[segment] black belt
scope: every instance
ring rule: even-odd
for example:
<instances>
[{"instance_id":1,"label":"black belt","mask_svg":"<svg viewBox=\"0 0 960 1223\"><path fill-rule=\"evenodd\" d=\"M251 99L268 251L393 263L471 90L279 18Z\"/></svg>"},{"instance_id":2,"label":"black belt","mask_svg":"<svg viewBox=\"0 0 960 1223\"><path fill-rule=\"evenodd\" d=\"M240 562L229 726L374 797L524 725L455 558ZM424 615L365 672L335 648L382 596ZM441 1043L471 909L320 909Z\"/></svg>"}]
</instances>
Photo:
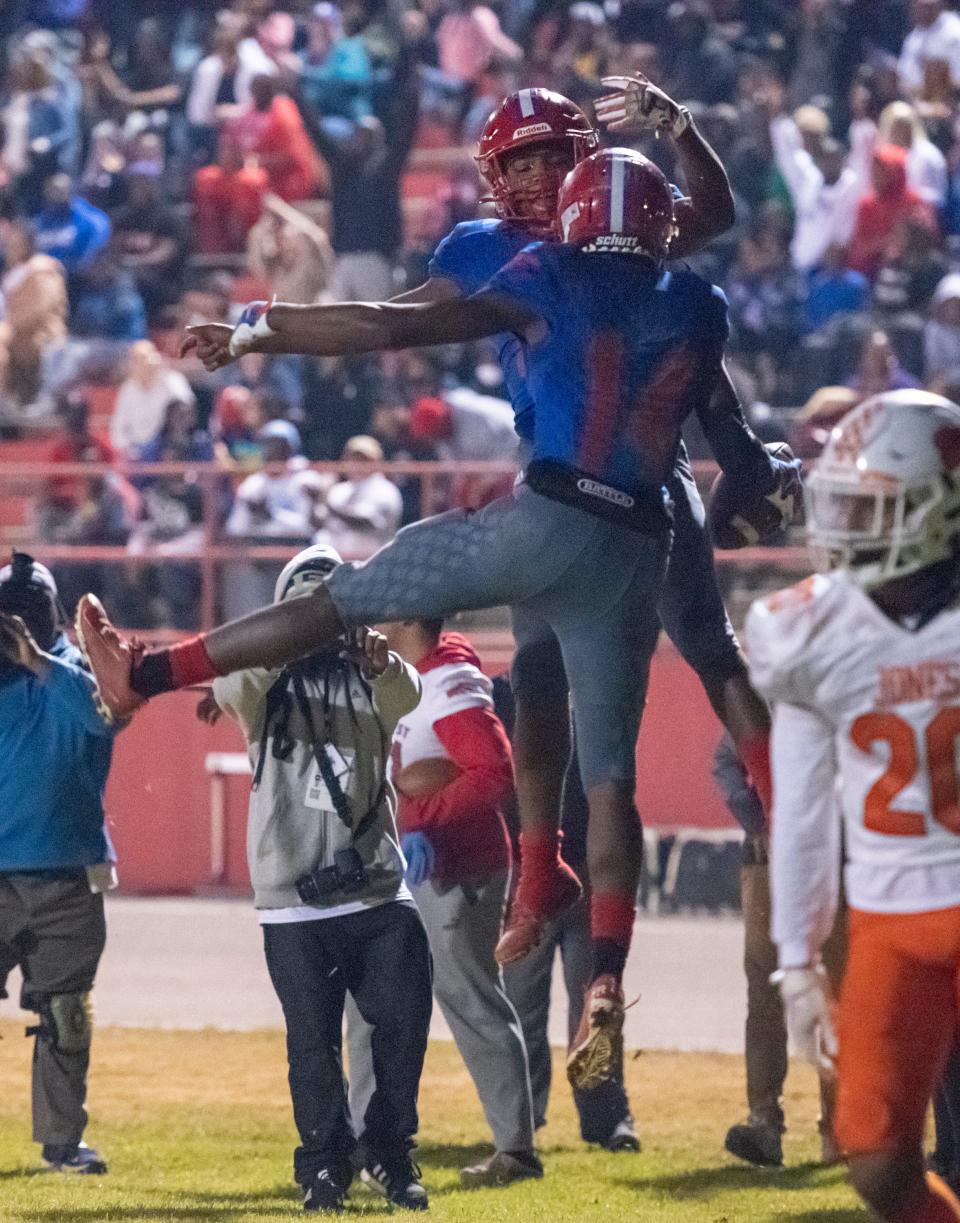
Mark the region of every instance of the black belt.
<instances>
[{"instance_id":1,"label":"black belt","mask_svg":"<svg viewBox=\"0 0 960 1223\"><path fill-rule=\"evenodd\" d=\"M541 459L530 463L525 472L525 481L533 491L545 497L642 533L659 535L670 528L673 518L670 500L665 488L648 486L631 494L606 484L584 471L553 460Z\"/></svg>"},{"instance_id":2,"label":"black belt","mask_svg":"<svg viewBox=\"0 0 960 1223\"><path fill-rule=\"evenodd\" d=\"M20 880L26 882L37 882L86 880L87 874L85 867L63 867L56 868L20 869L0 870L0 874L6 878Z\"/></svg>"}]
</instances>

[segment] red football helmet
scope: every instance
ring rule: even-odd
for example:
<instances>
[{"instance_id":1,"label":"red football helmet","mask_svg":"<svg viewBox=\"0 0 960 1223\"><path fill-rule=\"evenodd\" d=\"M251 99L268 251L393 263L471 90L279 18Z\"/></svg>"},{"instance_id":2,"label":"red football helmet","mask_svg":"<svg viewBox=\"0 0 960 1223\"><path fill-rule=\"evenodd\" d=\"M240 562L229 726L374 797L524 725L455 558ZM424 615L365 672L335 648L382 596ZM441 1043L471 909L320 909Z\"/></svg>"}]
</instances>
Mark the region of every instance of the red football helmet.
<instances>
[{"instance_id":1,"label":"red football helmet","mask_svg":"<svg viewBox=\"0 0 960 1223\"><path fill-rule=\"evenodd\" d=\"M530 208L511 191L504 176L503 156L525 146L547 142L572 142L574 162L579 162L598 147L599 137L584 114L573 102L559 94L542 88L528 88L509 95L489 117L481 134L477 159L481 174L490 186L498 215L504 219L520 219L544 223L544 218L531 214Z\"/></svg>"},{"instance_id":2,"label":"red football helmet","mask_svg":"<svg viewBox=\"0 0 960 1223\"><path fill-rule=\"evenodd\" d=\"M676 230L674 218L674 194L670 184L660 169L644 156L629 148L612 148L595 153L578 164L562 183L558 199L558 213L563 241L591 249L644 254L657 259L664 258Z\"/></svg>"}]
</instances>

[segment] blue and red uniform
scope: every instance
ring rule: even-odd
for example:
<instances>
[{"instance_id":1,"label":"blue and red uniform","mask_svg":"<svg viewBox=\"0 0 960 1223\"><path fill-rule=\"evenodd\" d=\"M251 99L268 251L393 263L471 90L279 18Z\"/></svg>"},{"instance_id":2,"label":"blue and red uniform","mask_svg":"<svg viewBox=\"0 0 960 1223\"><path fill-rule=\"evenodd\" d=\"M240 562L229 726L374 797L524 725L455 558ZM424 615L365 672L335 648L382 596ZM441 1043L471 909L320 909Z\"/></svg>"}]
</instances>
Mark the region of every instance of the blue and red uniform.
<instances>
[{"instance_id":1,"label":"blue and red uniform","mask_svg":"<svg viewBox=\"0 0 960 1223\"><path fill-rule=\"evenodd\" d=\"M492 278L487 289L523 303L544 322L545 336L526 345L526 389L534 403L533 462L545 460L575 468L628 493L665 484L674 470L684 418L711 392L729 331L724 294L690 271L665 271L648 258L584 251L571 245L540 243L528 247Z\"/></svg>"},{"instance_id":2,"label":"blue and red uniform","mask_svg":"<svg viewBox=\"0 0 960 1223\"><path fill-rule=\"evenodd\" d=\"M664 481L673 471L683 418L711 387L719 366L726 329L724 300L708 283L688 272L664 273L652 260L614 253L588 253L568 245L541 243L524 250L491 280L489 291L522 303L534 319L521 346L534 413L534 436L526 483L513 494L472 513L444 515L411 525L364 565L343 564L327 579L327 588L346 624L440 617L464 610L508 604L525 623L545 627L559 642L574 702L580 768L586 790L601 781L631 779L648 661L658 630L657 605L671 539Z\"/></svg>"},{"instance_id":3,"label":"blue and red uniform","mask_svg":"<svg viewBox=\"0 0 960 1223\"><path fill-rule=\"evenodd\" d=\"M674 471L666 481L674 507L674 534L670 563L661 599L660 618L663 627L685 660L708 684L720 682L745 668L717 585L711 544L705 525L705 510L693 477L685 447L680 443ZM429 265L429 276L450 280L464 297L479 291L537 238L523 223L486 218L458 224L438 245ZM524 459L529 457L534 434L534 397L527 381L523 346L517 335L507 333L494 338L507 392L515 412L515 428L521 440ZM518 657L514 678L516 684L528 682L545 694L547 682L555 681L565 687L562 663L554 651L552 658L535 657L527 679L524 658ZM673 271L669 285L671 300L684 289L689 273ZM530 637L518 621L519 635Z\"/></svg>"},{"instance_id":4,"label":"blue and red uniform","mask_svg":"<svg viewBox=\"0 0 960 1223\"><path fill-rule=\"evenodd\" d=\"M481 289L518 254L536 240L534 235L520 224L496 219L481 219L458 224L438 245L428 266L429 275L434 278L444 278L454 283L462 296L469 296ZM522 442L529 443L533 437L533 399L526 385L522 346L519 338L510 332L495 337L494 341L504 378L505 387L514 410L516 431Z\"/></svg>"}]
</instances>

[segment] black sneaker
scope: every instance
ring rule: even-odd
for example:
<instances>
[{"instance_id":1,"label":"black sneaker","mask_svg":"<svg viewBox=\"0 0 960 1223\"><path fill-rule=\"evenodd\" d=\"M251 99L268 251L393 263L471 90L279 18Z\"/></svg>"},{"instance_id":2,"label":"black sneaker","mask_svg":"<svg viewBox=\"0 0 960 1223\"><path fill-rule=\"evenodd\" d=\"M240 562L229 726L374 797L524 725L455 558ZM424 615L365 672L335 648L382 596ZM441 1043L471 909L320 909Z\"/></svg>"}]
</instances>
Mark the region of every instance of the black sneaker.
<instances>
[{"instance_id":1,"label":"black sneaker","mask_svg":"<svg viewBox=\"0 0 960 1223\"><path fill-rule=\"evenodd\" d=\"M421 1182L421 1170L406 1154L382 1164L374 1157L369 1157L361 1173L361 1180L393 1204L406 1209L422 1211L429 1208L428 1196Z\"/></svg>"},{"instance_id":2,"label":"black sneaker","mask_svg":"<svg viewBox=\"0 0 960 1223\"><path fill-rule=\"evenodd\" d=\"M757 1166L774 1167L783 1167L782 1132L778 1126L751 1119L744 1123L732 1126L727 1133L724 1144L727 1151L738 1158Z\"/></svg>"},{"instance_id":3,"label":"black sneaker","mask_svg":"<svg viewBox=\"0 0 960 1223\"><path fill-rule=\"evenodd\" d=\"M340 1213L344 1210L345 1200L345 1191L327 1168L321 1168L303 1186L304 1192L303 1207L306 1212L315 1212Z\"/></svg>"},{"instance_id":4,"label":"black sneaker","mask_svg":"<svg viewBox=\"0 0 960 1223\"><path fill-rule=\"evenodd\" d=\"M624 1152L639 1153L641 1149L641 1143L636 1133L632 1119L626 1118L620 1121L608 1139L601 1144L603 1148L611 1152Z\"/></svg>"},{"instance_id":5,"label":"black sneaker","mask_svg":"<svg viewBox=\"0 0 960 1223\"><path fill-rule=\"evenodd\" d=\"M53 1171L92 1175L104 1175L108 1169L106 1162L96 1150L81 1142L77 1144L61 1145L43 1145L42 1150L42 1160L46 1167Z\"/></svg>"}]
</instances>

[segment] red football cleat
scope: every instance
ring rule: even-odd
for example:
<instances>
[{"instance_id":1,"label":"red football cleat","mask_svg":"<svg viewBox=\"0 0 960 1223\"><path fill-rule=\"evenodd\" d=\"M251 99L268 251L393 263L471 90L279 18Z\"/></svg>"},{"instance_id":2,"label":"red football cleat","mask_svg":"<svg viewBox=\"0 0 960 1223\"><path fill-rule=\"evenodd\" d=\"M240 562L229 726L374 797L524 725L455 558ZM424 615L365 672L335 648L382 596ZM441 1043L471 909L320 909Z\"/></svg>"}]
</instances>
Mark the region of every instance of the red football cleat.
<instances>
[{"instance_id":1,"label":"red football cleat","mask_svg":"<svg viewBox=\"0 0 960 1223\"><path fill-rule=\"evenodd\" d=\"M582 887L575 873L563 864L563 870L556 870L554 879L549 881L549 899L545 904L534 905L526 898L530 891L524 885L523 867L521 869L521 880L494 953L496 962L501 965L511 964L523 958L542 941L547 925L576 903L582 894Z\"/></svg>"},{"instance_id":2,"label":"red football cleat","mask_svg":"<svg viewBox=\"0 0 960 1223\"><path fill-rule=\"evenodd\" d=\"M581 1090L591 1090L606 1082L622 1078L623 1054L624 994L619 982L613 975L605 974L597 978L586 992L580 1025L570 1045L567 1063L567 1077L572 1086Z\"/></svg>"},{"instance_id":3,"label":"red football cleat","mask_svg":"<svg viewBox=\"0 0 960 1223\"><path fill-rule=\"evenodd\" d=\"M77 608L75 626L81 649L89 664L96 684L96 702L101 715L110 725L129 719L147 700L133 689L130 682L133 665L144 649L138 642L124 639L111 623L100 601L95 595L87 594L81 598Z\"/></svg>"}]
</instances>

